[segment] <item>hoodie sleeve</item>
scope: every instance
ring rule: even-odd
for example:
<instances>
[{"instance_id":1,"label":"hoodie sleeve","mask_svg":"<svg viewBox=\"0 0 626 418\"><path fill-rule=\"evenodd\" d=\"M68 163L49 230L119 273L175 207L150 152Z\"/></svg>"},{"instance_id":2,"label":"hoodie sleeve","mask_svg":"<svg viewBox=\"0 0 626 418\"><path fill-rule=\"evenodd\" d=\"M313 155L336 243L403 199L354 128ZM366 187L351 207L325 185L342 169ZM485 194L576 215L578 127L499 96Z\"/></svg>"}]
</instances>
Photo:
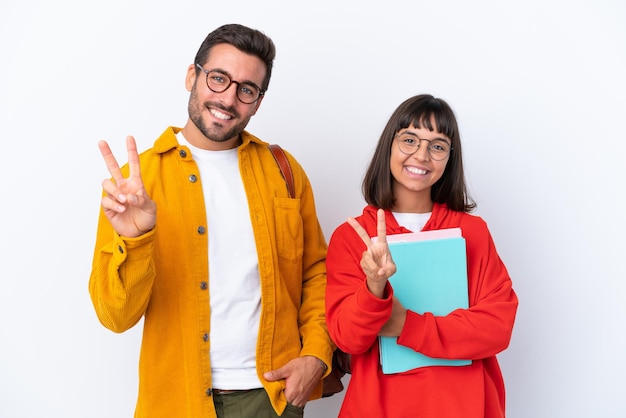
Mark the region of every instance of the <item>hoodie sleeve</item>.
<instances>
[{"instance_id":1,"label":"hoodie sleeve","mask_svg":"<svg viewBox=\"0 0 626 418\"><path fill-rule=\"evenodd\" d=\"M374 343L381 328L391 316L392 304L392 288L388 285L384 300L380 299L371 294L367 287L365 277L360 266L361 255L367 248L349 224L345 223L337 228L331 237L327 257L327 278L326 299L327 322L330 335L339 348L350 354L360 354L368 350ZM363 218L359 218L359 222L363 223ZM363 225L368 230L367 225Z\"/></svg>"}]
</instances>

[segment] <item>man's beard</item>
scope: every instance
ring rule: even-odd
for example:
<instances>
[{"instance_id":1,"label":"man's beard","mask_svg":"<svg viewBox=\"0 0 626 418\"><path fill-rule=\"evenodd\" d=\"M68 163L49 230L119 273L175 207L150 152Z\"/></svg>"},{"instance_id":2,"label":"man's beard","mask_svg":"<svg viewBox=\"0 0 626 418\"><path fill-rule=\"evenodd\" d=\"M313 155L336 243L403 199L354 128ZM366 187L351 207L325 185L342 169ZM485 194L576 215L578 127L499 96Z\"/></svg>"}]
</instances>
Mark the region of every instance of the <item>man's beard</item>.
<instances>
[{"instance_id":1,"label":"man's beard","mask_svg":"<svg viewBox=\"0 0 626 418\"><path fill-rule=\"evenodd\" d=\"M217 122L213 122L211 126L206 125L202 117L202 111L207 111L210 106L214 108L222 110L239 118L239 113L234 109L225 107L218 103L212 102L207 102L200 104L194 85L191 93L188 106L188 111L190 119L205 137L214 142L225 142L241 134L247 125L251 117L247 117L227 131L223 131L223 125Z\"/></svg>"}]
</instances>

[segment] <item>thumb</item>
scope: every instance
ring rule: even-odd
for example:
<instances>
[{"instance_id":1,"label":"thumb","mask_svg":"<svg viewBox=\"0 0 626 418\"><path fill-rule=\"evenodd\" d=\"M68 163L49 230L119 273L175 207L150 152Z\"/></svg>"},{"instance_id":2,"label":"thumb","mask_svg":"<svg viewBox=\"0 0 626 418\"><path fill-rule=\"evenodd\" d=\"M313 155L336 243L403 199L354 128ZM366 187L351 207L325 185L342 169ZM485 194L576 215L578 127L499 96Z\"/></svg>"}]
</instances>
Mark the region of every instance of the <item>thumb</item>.
<instances>
[{"instance_id":1,"label":"thumb","mask_svg":"<svg viewBox=\"0 0 626 418\"><path fill-rule=\"evenodd\" d=\"M280 369L269 371L264 373L263 375L266 380L271 382L276 381L283 379L287 377L284 372L282 367Z\"/></svg>"},{"instance_id":2,"label":"thumb","mask_svg":"<svg viewBox=\"0 0 626 418\"><path fill-rule=\"evenodd\" d=\"M137 195L130 193L128 194L126 194L125 197L126 200L130 205L137 206L139 205L139 201Z\"/></svg>"}]
</instances>

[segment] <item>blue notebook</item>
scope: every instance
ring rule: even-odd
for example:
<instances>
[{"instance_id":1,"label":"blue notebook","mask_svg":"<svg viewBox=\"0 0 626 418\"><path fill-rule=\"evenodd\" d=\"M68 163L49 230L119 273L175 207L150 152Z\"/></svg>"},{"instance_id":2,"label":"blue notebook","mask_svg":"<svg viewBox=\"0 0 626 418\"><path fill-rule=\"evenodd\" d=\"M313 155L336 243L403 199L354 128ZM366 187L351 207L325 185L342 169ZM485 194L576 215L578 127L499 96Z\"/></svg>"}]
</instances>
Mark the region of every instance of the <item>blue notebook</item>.
<instances>
[{"instance_id":1,"label":"blue notebook","mask_svg":"<svg viewBox=\"0 0 626 418\"><path fill-rule=\"evenodd\" d=\"M466 252L465 240L462 236L460 227L448 229L393 235L387 237L390 250L398 271L388 280L394 290L394 294L407 309L419 313L430 312L437 316L444 316L456 309L468 307L468 294ZM396 343L397 337L380 337L380 356L383 374L398 373L425 366L459 366L471 364L471 360L459 359L442 359L429 357Z\"/></svg>"}]
</instances>

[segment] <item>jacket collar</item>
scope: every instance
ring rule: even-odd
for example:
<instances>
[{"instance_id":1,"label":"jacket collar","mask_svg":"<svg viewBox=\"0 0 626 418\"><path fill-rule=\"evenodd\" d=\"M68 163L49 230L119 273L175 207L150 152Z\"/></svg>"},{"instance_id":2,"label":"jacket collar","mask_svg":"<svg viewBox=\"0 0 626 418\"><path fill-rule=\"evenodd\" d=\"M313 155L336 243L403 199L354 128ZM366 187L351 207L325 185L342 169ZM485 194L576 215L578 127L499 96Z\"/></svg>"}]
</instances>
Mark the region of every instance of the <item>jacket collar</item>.
<instances>
[{"instance_id":1,"label":"jacket collar","mask_svg":"<svg viewBox=\"0 0 626 418\"><path fill-rule=\"evenodd\" d=\"M183 128L173 126L169 126L154 143L154 151L160 154L165 153L180 146L176 136ZM241 134L242 140L242 144L238 147L243 148L251 143L255 143L266 146L269 144L244 130Z\"/></svg>"}]
</instances>

